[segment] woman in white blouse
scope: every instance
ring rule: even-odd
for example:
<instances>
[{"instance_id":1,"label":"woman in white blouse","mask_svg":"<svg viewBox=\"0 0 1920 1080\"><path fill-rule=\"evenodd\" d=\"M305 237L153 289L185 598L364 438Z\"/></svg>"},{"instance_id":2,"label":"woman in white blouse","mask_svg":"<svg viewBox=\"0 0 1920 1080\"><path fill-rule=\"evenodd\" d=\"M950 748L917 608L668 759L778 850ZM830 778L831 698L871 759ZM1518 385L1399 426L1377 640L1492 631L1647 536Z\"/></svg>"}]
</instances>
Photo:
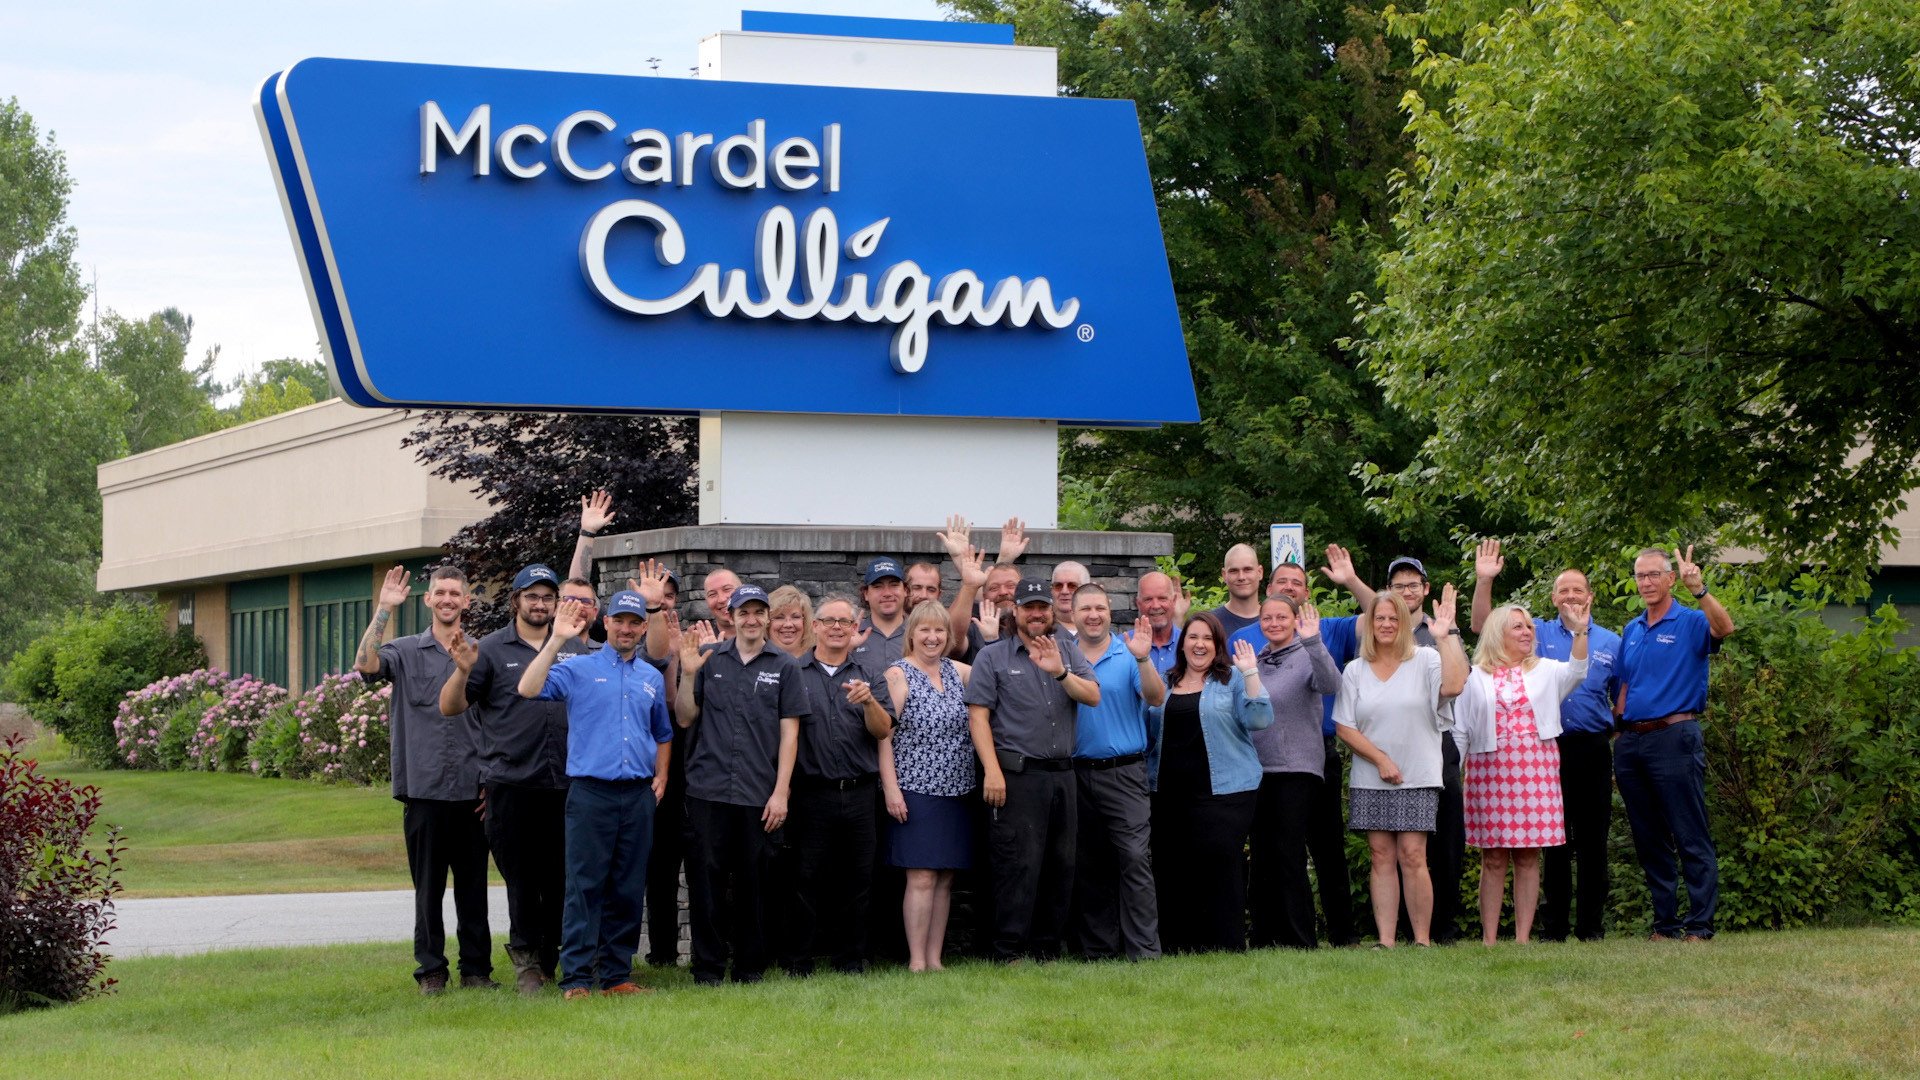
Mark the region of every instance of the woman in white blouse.
<instances>
[{"instance_id":1,"label":"woman in white blouse","mask_svg":"<svg viewBox=\"0 0 1920 1080\"><path fill-rule=\"evenodd\" d=\"M1360 629L1360 656L1346 667L1335 703L1336 734L1355 752L1350 782L1350 829L1367 833L1371 859L1370 892L1380 947L1394 947L1402 888L1415 944L1429 946L1434 894L1426 863L1427 834L1434 829L1442 780L1442 740L1452 721L1445 704L1460 693L1470 669L1455 621L1457 595L1453 585L1445 585L1428 624L1439 649L1415 645L1412 616L1396 595L1382 591L1367 608Z\"/></svg>"},{"instance_id":2,"label":"woman in white blouse","mask_svg":"<svg viewBox=\"0 0 1920 1080\"><path fill-rule=\"evenodd\" d=\"M1568 625L1583 627L1574 633L1569 663L1535 656L1535 623L1528 610L1514 604L1491 611L1475 652L1474 667L1455 706L1453 734L1465 763L1465 842L1483 851L1479 896L1484 945L1493 945L1497 938L1508 867L1513 866L1516 941L1529 942L1540 890L1540 849L1567 843L1556 739L1562 731L1558 712L1563 699L1579 687L1588 669L1588 604L1570 601L1562 608Z\"/></svg>"}]
</instances>

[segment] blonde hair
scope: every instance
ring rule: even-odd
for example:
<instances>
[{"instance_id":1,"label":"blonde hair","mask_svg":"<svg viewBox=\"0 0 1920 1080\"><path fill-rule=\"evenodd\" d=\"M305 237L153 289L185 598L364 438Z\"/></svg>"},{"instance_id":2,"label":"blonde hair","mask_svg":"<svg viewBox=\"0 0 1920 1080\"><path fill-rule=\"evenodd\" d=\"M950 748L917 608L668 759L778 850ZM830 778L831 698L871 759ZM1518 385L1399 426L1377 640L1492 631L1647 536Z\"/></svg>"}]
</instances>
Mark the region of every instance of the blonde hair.
<instances>
[{"instance_id":1,"label":"blonde hair","mask_svg":"<svg viewBox=\"0 0 1920 1080\"><path fill-rule=\"evenodd\" d=\"M1517 604L1509 604L1494 609L1482 624L1483 629L1475 648L1473 659L1474 665L1491 674L1502 668L1518 665L1529 670L1538 660L1537 653L1517 658L1508 656L1506 648L1506 636L1512 625L1512 616L1516 613L1531 623L1532 617L1527 608Z\"/></svg>"},{"instance_id":2,"label":"blonde hair","mask_svg":"<svg viewBox=\"0 0 1920 1080\"><path fill-rule=\"evenodd\" d=\"M1399 618L1398 631L1391 648L1392 658L1402 661L1410 659L1415 655L1416 644L1413 632L1413 618L1407 607L1397 594L1390 591L1384 591L1377 594L1373 602L1368 606L1363 624L1356 628L1360 637L1360 656L1369 663L1382 658L1372 627L1372 619L1378 608L1384 604L1392 607Z\"/></svg>"},{"instance_id":3,"label":"blonde hair","mask_svg":"<svg viewBox=\"0 0 1920 1080\"><path fill-rule=\"evenodd\" d=\"M797 606L803 617L800 647L805 650L814 646L815 640L812 626L813 616L813 602L803 591L792 585L782 585L771 593L768 600L769 612L769 622L774 614Z\"/></svg>"},{"instance_id":4,"label":"blonde hair","mask_svg":"<svg viewBox=\"0 0 1920 1080\"><path fill-rule=\"evenodd\" d=\"M947 629L949 634L948 646L952 645L950 615L948 609L936 601L928 600L917 605L909 612L905 623L903 644L906 652L911 653L914 632L919 625L930 622L935 623Z\"/></svg>"}]
</instances>

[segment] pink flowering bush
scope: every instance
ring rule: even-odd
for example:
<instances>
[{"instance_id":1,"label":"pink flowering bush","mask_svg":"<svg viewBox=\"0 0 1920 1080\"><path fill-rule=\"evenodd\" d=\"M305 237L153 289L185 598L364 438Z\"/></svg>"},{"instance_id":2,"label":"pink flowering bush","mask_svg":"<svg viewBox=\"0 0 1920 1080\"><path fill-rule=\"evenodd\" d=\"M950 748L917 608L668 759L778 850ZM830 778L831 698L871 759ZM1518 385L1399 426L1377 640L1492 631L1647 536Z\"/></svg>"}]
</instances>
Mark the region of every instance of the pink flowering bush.
<instances>
[{"instance_id":1,"label":"pink flowering bush","mask_svg":"<svg viewBox=\"0 0 1920 1080\"><path fill-rule=\"evenodd\" d=\"M391 689L390 684L369 690L358 673L330 674L293 704L293 715L297 723L299 748L305 774L363 784L383 783L388 777L389 742L387 712Z\"/></svg>"},{"instance_id":2,"label":"pink flowering bush","mask_svg":"<svg viewBox=\"0 0 1920 1080\"><path fill-rule=\"evenodd\" d=\"M249 749L256 733L268 715L289 697L285 689L251 675L242 675L227 684L218 699L200 713L185 749L187 767L208 771L242 771L250 768Z\"/></svg>"},{"instance_id":3,"label":"pink flowering bush","mask_svg":"<svg viewBox=\"0 0 1920 1080\"><path fill-rule=\"evenodd\" d=\"M128 767L154 769L170 767L166 759L184 753L184 742L177 717L198 703L198 711L203 711L217 700L229 681L227 673L213 669L201 668L160 680L126 695L120 704L113 722L117 752ZM181 762L176 758L171 767L180 767Z\"/></svg>"}]
</instances>

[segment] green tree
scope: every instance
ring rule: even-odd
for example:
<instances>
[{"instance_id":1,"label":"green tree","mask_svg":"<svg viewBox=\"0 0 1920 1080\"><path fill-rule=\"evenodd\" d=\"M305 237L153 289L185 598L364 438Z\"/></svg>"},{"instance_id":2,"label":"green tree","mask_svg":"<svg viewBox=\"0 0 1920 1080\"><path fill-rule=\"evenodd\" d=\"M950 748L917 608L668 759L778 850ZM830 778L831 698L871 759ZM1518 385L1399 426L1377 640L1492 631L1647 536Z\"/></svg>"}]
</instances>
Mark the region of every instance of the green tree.
<instances>
[{"instance_id":1,"label":"green tree","mask_svg":"<svg viewBox=\"0 0 1920 1080\"><path fill-rule=\"evenodd\" d=\"M1434 426L1417 461L1402 468L1383 461L1375 479L1398 515L1425 518L1458 498L1500 508L1539 568L1606 555L1623 542L1672 532L1755 547L1782 578L1805 564L1841 591L1857 592L1892 532L1887 519L1920 479L1920 169L1920 18L1900 0L1645 0L1628 8L1569 2L1511 8L1486 0L1441 0L1395 24L1421 50L1409 103L1418 156L1403 178L1398 250L1383 262L1380 299L1365 312L1370 356L1392 403L1431 410Z\"/></svg>"},{"instance_id":2,"label":"green tree","mask_svg":"<svg viewBox=\"0 0 1920 1080\"><path fill-rule=\"evenodd\" d=\"M266 362L258 369L243 376L236 387L240 393L240 401L222 412L222 422L229 424L245 423L335 397L324 367L320 362L283 358Z\"/></svg>"},{"instance_id":3,"label":"green tree","mask_svg":"<svg viewBox=\"0 0 1920 1080\"><path fill-rule=\"evenodd\" d=\"M1120 525L1169 529L1202 567L1213 567L1231 542L1262 539L1270 522L1303 521L1311 543L1357 544L1377 571L1394 551L1452 548L1443 526L1425 521L1387 525L1369 512L1355 463L1408 461L1426 431L1417 421L1384 406L1358 356L1341 342L1352 330L1351 294L1368 287L1389 240L1390 174L1410 160L1397 106L1411 53L1391 48L1374 0L1299 0L1287 3L1154 0L1109 6L1079 0L955 0L950 6L969 17L1014 23L1022 43L1056 47L1064 93L1136 101L1203 420L1146 431L1076 431L1062 437L1065 475L1096 486L1127 511Z\"/></svg>"},{"instance_id":4,"label":"green tree","mask_svg":"<svg viewBox=\"0 0 1920 1080\"><path fill-rule=\"evenodd\" d=\"M52 615L75 606L91 595L99 555L100 531L95 465L123 452L122 423L128 400L116 383L89 367L79 344L79 312L86 295L73 255L76 234L64 219L70 182L62 155L50 137L42 138L31 118L12 98L0 102L0 463L0 612L0 658L10 656Z\"/></svg>"},{"instance_id":5,"label":"green tree","mask_svg":"<svg viewBox=\"0 0 1920 1080\"><path fill-rule=\"evenodd\" d=\"M100 369L118 382L131 398L125 422L127 453L138 453L203 434L219 426L213 401L223 390L212 374L219 350L211 348L200 362L190 367L187 358L194 320L172 307L138 320L131 320L110 312L91 336Z\"/></svg>"}]
</instances>

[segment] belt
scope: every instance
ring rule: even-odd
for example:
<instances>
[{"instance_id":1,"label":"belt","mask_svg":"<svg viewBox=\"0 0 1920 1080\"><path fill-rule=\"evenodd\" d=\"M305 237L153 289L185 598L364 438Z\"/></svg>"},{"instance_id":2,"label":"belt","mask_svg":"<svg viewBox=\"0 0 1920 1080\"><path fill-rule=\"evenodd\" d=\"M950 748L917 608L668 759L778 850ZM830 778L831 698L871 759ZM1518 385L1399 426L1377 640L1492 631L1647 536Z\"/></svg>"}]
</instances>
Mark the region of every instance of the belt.
<instances>
[{"instance_id":1,"label":"belt","mask_svg":"<svg viewBox=\"0 0 1920 1080\"><path fill-rule=\"evenodd\" d=\"M1098 771L1109 770L1142 762L1147 758L1143 751L1119 756L1099 759L1073 759L1076 767Z\"/></svg>"},{"instance_id":2,"label":"belt","mask_svg":"<svg viewBox=\"0 0 1920 1080\"><path fill-rule=\"evenodd\" d=\"M1639 734L1651 733L1685 721L1697 719L1699 714L1692 712L1677 712L1656 719L1644 721L1621 721L1620 726L1626 731Z\"/></svg>"},{"instance_id":3,"label":"belt","mask_svg":"<svg viewBox=\"0 0 1920 1080\"><path fill-rule=\"evenodd\" d=\"M847 779L834 779L801 774L795 778L801 786L814 789L845 791L867 786L877 782L877 774L871 773Z\"/></svg>"}]
</instances>

